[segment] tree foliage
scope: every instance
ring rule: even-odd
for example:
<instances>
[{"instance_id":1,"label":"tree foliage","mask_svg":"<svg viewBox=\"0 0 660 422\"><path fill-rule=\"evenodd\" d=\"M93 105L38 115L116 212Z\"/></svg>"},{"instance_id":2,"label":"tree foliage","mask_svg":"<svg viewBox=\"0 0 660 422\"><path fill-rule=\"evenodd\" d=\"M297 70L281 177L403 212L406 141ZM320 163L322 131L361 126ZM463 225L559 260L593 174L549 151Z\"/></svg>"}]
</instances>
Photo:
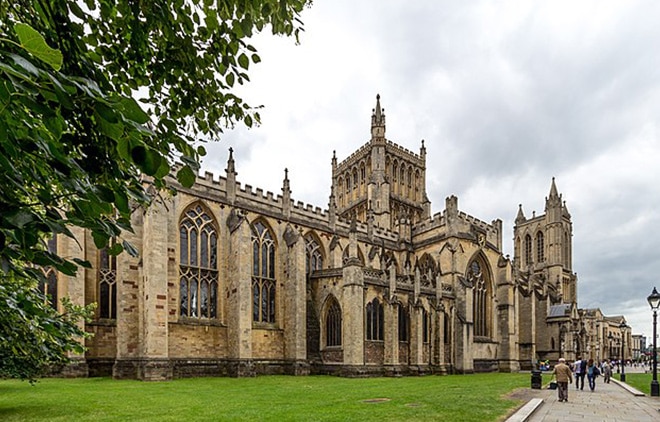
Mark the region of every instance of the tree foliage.
<instances>
[{"instance_id":1,"label":"tree foliage","mask_svg":"<svg viewBox=\"0 0 660 422\"><path fill-rule=\"evenodd\" d=\"M183 186L191 186L205 150L193 144L200 138L218 140L223 130L241 121L249 127L259 122L258 112L233 93L235 86L249 81L248 68L260 60L255 48L248 42L254 33L264 30L297 38L303 26L298 16L310 0L80 0L16 0L0 3L0 273L4 289L0 301L0 353L6 353L20 337L11 333L17 310L35 314L46 311L28 306L39 300L31 293L42 274L38 267L52 266L64 274L74 275L78 265L90 265L80 260L63 258L47 250L44 240L54 235L72 236L71 225L90 230L97 248L107 247L111 238L121 238L122 231L131 230L130 217L135 205L148 205L152 195L143 177L148 176L155 193L166 186L167 176L174 175ZM69 316L59 316L61 325L44 322L58 315L43 316L36 327L55 336L47 343L53 352L39 361L50 363L58 353L76 347L73 340L75 320L68 317L81 311L70 308ZM110 253L136 252L129 243L118 242L111 246ZM19 364L7 374L30 378L32 373L18 371ZM179 159L184 166L172 166ZM66 345L59 349L53 342Z\"/></svg>"}]
</instances>

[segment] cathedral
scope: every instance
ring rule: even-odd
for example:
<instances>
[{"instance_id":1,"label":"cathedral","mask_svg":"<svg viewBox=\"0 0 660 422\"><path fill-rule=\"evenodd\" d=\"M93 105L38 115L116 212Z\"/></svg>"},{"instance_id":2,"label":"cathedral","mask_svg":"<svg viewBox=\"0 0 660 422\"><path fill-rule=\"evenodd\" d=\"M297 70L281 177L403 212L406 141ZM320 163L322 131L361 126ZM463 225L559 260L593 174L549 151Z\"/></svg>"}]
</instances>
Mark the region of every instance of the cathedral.
<instances>
[{"instance_id":1,"label":"cathedral","mask_svg":"<svg viewBox=\"0 0 660 422\"><path fill-rule=\"evenodd\" d=\"M95 248L90 234L78 228L75 240L60 236L48 244L63 256L87 259L93 268L81 268L76 276L50 275L46 290L57 307L57 296L67 295L76 304L98 303L94 320L85 323L87 352L82 356L72 356L72 364L64 371L69 375L161 380L195 376L253 376L261 374L379 376L514 371L533 368L539 361L588 356L598 359L616 357L606 343L614 335L632 345L624 317L606 317L597 309L577 308L577 277L572 268L572 218L552 179L543 214L526 217L520 205L513 229L513 258L502 253L502 220L483 221L459 209L457 196L446 197L443 211L432 215L426 188L426 149L423 142L416 153L387 140L385 115L378 96L371 117L371 139L342 161L333 155L328 207L324 209L293 201L287 171L279 195L239 182L231 148L224 176L200 175L191 189L170 181L176 195L162 194L149 208L136 210L131 220L135 231L122 236L139 250L137 258L124 253L116 257Z\"/></svg>"}]
</instances>

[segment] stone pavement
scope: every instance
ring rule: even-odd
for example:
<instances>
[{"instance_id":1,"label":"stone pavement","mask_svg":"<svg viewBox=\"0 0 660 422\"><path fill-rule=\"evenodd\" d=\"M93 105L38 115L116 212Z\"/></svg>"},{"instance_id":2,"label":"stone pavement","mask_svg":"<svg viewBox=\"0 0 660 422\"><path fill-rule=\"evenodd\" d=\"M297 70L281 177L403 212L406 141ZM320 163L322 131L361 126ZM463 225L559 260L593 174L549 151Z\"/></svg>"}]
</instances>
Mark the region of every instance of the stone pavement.
<instances>
[{"instance_id":1,"label":"stone pavement","mask_svg":"<svg viewBox=\"0 0 660 422\"><path fill-rule=\"evenodd\" d=\"M568 397L568 402L559 402L557 396L557 390L534 390L539 393L535 396L544 401L530 416L515 414L508 421L546 422L553 421L571 422L578 421L602 421L631 422L660 421L660 398L633 394L637 391L618 381L619 374L614 374L611 383L605 384L602 377L596 378L596 387L593 392L589 390L588 383L585 378L585 390L576 390L575 383L569 384ZM547 384L550 380L550 376L544 372L543 383Z\"/></svg>"}]
</instances>

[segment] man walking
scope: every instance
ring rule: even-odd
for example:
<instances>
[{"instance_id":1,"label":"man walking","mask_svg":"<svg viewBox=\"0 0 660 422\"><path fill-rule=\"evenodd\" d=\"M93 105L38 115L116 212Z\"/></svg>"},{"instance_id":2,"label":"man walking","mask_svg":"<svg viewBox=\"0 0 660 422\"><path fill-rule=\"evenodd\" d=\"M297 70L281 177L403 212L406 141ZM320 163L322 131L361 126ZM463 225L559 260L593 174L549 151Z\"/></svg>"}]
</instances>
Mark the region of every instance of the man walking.
<instances>
[{"instance_id":1,"label":"man walking","mask_svg":"<svg viewBox=\"0 0 660 422\"><path fill-rule=\"evenodd\" d=\"M581 357L578 357L576 361L574 363L574 370L576 382L576 390L580 388L580 378L583 373L582 370L582 362ZM584 383L584 378L582 375L582 386Z\"/></svg>"},{"instance_id":2,"label":"man walking","mask_svg":"<svg viewBox=\"0 0 660 422\"><path fill-rule=\"evenodd\" d=\"M588 362L587 359L581 359L580 368L581 368L580 377L579 382L580 380L580 390L583 390L585 377L587 374L587 366ZM577 385L577 381L576 379L576 383Z\"/></svg>"},{"instance_id":3,"label":"man walking","mask_svg":"<svg viewBox=\"0 0 660 422\"><path fill-rule=\"evenodd\" d=\"M572 375L570 367L564 362L566 362L564 358L560 358L558 363L553 370L553 374L555 375L558 387L558 398L560 402L568 402L568 384L572 382Z\"/></svg>"}]
</instances>

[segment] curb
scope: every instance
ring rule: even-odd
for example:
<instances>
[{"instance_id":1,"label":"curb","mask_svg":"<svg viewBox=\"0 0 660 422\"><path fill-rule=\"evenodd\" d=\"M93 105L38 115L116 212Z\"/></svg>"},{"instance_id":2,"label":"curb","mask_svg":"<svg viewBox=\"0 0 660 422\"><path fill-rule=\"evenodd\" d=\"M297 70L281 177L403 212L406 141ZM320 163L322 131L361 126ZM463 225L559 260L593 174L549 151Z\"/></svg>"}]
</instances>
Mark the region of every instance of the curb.
<instances>
[{"instance_id":1,"label":"curb","mask_svg":"<svg viewBox=\"0 0 660 422\"><path fill-rule=\"evenodd\" d=\"M613 377L609 379L611 380L609 381L613 382L635 396L645 396L645 393L642 392L638 390L624 382L618 380Z\"/></svg>"},{"instance_id":2,"label":"curb","mask_svg":"<svg viewBox=\"0 0 660 422\"><path fill-rule=\"evenodd\" d=\"M506 420L506 422L525 422L536 410L539 407L543 404L544 400L540 398L534 398L529 401L522 407Z\"/></svg>"}]
</instances>

